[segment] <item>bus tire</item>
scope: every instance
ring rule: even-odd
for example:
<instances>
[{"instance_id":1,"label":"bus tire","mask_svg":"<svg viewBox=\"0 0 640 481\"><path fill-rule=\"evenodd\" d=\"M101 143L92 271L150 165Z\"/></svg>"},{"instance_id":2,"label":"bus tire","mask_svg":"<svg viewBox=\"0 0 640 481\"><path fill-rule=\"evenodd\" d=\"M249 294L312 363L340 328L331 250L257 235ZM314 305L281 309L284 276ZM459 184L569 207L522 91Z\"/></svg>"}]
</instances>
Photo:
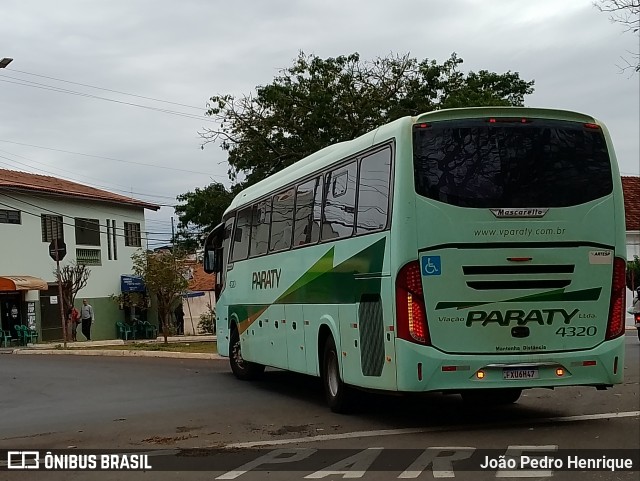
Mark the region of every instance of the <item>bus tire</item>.
<instances>
[{"instance_id":1,"label":"bus tire","mask_svg":"<svg viewBox=\"0 0 640 481\"><path fill-rule=\"evenodd\" d=\"M338 413L346 413L350 412L352 406L353 390L341 380L340 374L338 353L333 339L330 335L325 342L322 364L322 380L325 392L326 401L332 411Z\"/></svg>"},{"instance_id":2,"label":"bus tire","mask_svg":"<svg viewBox=\"0 0 640 481\"><path fill-rule=\"evenodd\" d=\"M522 389L516 388L503 388L501 389L483 389L469 390L461 393L464 402L470 405L477 406L504 405L517 402L522 393Z\"/></svg>"},{"instance_id":3,"label":"bus tire","mask_svg":"<svg viewBox=\"0 0 640 481\"><path fill-rule=\"evenodd\" d=\"M232 371L236 377L241 380L254 380L260 377L264 373L265 366L263 365L247 361L242 358L240 338L237 327L235 326L231 329L229 352L230 366Z\"/></svg>"}]
</instances>

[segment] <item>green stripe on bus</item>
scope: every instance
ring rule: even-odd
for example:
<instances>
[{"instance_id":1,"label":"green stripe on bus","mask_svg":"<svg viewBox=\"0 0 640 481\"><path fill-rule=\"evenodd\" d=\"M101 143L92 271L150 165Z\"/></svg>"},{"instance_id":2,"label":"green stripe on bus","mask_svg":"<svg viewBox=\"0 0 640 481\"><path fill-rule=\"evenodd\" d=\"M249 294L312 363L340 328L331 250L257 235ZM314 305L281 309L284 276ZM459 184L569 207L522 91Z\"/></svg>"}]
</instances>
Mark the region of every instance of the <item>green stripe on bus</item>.
<instances>
[{"instance_id":1,"label":"green stripe on bus","mask_svg":"<svg viewBox=\"0 0 640 481\"><path fill-rule=\"evenodd\" d=\"M602 288L591 288L583 290L568 292L562 289L504 300L487 302L441 302L437 303L435 310L455 308L459 310L484 305L498 303L537 302L543 302L554 301L558 302L569 301L595 301L599 299Z\"/></svg>"}]
</instances>

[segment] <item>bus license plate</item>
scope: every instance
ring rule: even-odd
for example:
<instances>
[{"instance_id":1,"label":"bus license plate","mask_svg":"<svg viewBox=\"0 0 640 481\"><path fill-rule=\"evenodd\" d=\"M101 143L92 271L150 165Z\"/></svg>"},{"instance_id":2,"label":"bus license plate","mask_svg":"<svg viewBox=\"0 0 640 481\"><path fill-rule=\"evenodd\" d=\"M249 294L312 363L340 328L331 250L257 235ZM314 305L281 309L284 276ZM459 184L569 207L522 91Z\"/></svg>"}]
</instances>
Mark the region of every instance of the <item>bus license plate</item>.
<instances>
[{"instance_id":1,"label":"bus license plate","mask_svg":"<svg viewBox=\"0 0 640 481\"><path fill-rule=\"evenodd\" d=\"M508 380L536 379L540 376L537 368L503 368L503 379Z\"/></svg>"}]
</instances>

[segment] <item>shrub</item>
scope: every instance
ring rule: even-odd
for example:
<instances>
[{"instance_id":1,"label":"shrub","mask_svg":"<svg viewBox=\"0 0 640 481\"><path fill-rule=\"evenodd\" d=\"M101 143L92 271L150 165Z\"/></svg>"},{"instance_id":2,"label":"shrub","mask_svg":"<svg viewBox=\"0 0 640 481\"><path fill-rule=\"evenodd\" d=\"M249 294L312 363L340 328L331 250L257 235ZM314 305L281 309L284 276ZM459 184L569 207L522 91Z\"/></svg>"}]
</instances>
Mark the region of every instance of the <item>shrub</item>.
<instances>
[{"instance_id":1,"label":"shrub","mask_svg":"<svg viewBox=\"0 0 640 481\"><path fill-rule=\"evenodd\" d=\"M212 308L211 304L207 304L207 311L200 315L200 320L198 323L198 328L201 333L211 334L215 334L216 327L215 322L215 308Z\"/></svg>"}]
</instances>

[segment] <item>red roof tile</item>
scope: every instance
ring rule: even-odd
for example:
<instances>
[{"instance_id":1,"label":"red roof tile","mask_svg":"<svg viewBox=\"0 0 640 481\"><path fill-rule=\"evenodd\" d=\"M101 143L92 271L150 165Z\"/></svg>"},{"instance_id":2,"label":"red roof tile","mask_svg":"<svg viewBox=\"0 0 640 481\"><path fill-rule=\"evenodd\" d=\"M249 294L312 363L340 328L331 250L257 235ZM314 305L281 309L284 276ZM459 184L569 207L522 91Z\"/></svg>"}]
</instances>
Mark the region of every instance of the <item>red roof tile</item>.
<instances>
[{"instance_id":1,"label":"red roof tile","mask_svg":"<svg viewBox=\"0 0 640 481\"><path fill-rule=\"evenodd\" d=\"M121 204L140 207L152 210L158 210L161 206L131 198L70 181L53 177L10 170L0 169L0 189L9 189L19 192L35 192L58 196L80 198L82 199Z\"/></svg>"},{"instance_id":2,"label":"red roof tile","mask_svg":"<svg viewBox=\"0 0 640 481\"><path fill-rule=\"evenodd\" d=\"M188 288L192 291L213 291L215 288L215 275L205 273L201 262L187 261L186 263L189 267L193 276L189 281Z\"/></svg>"},{"instance_id":3,"label":"red roof tile","mask_svg":"<svg viewBox=\"0 0 640 481\"><path fill-rule=\"evenodd\" d=\"M622 176L622 182L624 197L626 228L627 231L636 231L640 230L640 177L636 177Z\"/></svg>"}]
</instances>

